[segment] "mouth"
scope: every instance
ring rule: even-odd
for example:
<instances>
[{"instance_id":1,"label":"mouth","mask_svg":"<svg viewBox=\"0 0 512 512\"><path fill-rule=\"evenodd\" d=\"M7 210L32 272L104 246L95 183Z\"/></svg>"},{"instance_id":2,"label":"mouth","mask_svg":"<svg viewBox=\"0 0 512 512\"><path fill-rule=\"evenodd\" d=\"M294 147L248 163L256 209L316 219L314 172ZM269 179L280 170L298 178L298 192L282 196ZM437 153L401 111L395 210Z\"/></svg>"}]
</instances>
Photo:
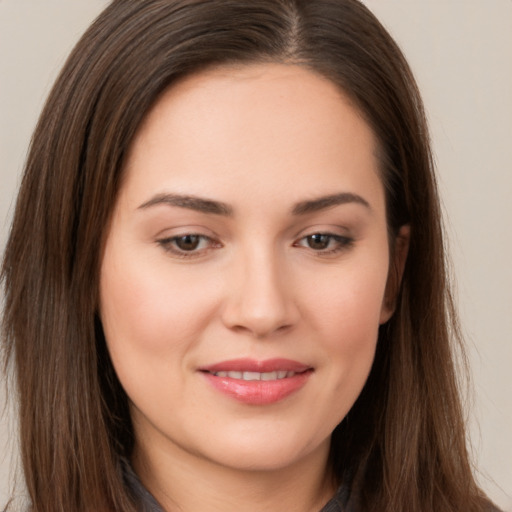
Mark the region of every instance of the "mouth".
<instances>
[{"instance_id":1,"label":"mouth","mask_svg":"<svg viewBox=\"0 0 512 512\"><path fill-rule=\"evenodd\" d=\"M303 388L314 371L312 367L298 362L286 359L276 359L261 361L246 359L238 359L223 362L198 369L213 388L230 398L247 405L267 405L279 402Z\"/></svg>"},{"instance_id":2,"label":"mouth","mask_svg":"<svg viewBox=\"0 0 512 512\"><path fill-rule=\"evenodd\" d=\"M233 379L248 381L267 381L278 380L292 377L296 375L301 372L297 372L282 370L277 371L267 372L258 372L246 371L242 372L238 371L221 371L210 373L217 377L225 377Z\"/></svg>"}]
</instances>

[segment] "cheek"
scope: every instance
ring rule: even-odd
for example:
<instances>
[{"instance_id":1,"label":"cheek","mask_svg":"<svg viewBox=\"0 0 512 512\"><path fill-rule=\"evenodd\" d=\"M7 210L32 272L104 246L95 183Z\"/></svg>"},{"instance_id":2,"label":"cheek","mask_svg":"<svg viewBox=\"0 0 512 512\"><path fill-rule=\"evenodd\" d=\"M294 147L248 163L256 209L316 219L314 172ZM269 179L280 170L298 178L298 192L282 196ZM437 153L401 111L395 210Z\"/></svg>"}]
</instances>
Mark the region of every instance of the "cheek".
<instances>
[{"instance_id":1,"label":"cheek","mask_svg":"<svg viewBox=\"0 0 512 512\"><path fill-rule=\"evenodd\" d=\"M366 381L374 359L386 282L387 266L377 266L358 268L346 272L331 281L340 284L333 286L324 285L323 289L318 288L314 298L311 302L314 308L311 312L313 330L318 333L318 342L322 349L329 385L325 387L332 393L323 397L326 407L335 403L341 406L336 419L339 422L351 407L359 395Z\"/></svg>"},{"instance_id":2,"label":"cheek","mask_svg":"<svg viewBox=\"0 0 512 512\"><path fill-rule=\"evenodd\" d=\"M346 386L353 380L356 387L363 385L373 362L378 335L380 306L380 302L371 294L366 296L361 289L356 298L347 293L341 297L337 297L339 301L333 301L325 305L325 324L321 328L325 334L325 349L330 355L334 370Z\"/></svg>"},{"instance_id":3,"label":"cheek","mask_svg":"<svg viewBox=\"0 0 512 512\"><path fill-rule=\"evenodd\" d=\"M321 332L325 333L326 342L331 345L332 351L337 349L356 352L367 343L374 343L377 334L383 308L387 277L387 258L360 264L348 265L321 280L316 281L324 284L314 287L314 296L310 297L311 315L315 318L316 328Z\"/></svg>"},{"instance_id":4,"label":"cheek","mask_svg":"<svg viewBox=\"0 0 512 512\"><path fill-rule=\"evenodd\" d=\"M203 279L191 279L186 272L169 272L169 266L164 262L130 257L107 251L103 261L100 285L100 314L110 354L118 372L124 364L134 368L142 368L141 361L153 361L155 365L165 360L169 365L181 364L178 356L189 350L197 340L197 335L208 322L215 309L215 297L214 286L206 286Z\"/></svg>"}]
</instances>

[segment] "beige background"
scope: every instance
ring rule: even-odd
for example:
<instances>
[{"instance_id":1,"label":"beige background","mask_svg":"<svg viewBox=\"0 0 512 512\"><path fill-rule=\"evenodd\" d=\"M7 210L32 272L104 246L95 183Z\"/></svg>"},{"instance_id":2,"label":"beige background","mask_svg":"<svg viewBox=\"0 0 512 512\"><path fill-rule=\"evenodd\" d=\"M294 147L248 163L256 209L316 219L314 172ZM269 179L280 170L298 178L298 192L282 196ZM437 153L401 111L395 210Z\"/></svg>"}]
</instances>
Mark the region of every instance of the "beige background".
<instances>
[{"instance_id":1,"label":"beige background","mask_svg":"<svg viewBox=\"0 0 512 512\"><path fill-rule=\"evenodd\" d=\"M512 512L512 200L512 0L366 0L366 4L375 12L401 45L417 76L429 114L458 288L459 306L469 345L473 378L473 406L470 410L471 439L482 485L505 511ZM0 247L4 247L15 194L30 135L49 88L71 47L89 23L108 2L104 0L0 0ZM13 450L13 418L8 413L0 423L0 508L5 499L14 473L10 454Z\"/></svg>"}]
</instances>

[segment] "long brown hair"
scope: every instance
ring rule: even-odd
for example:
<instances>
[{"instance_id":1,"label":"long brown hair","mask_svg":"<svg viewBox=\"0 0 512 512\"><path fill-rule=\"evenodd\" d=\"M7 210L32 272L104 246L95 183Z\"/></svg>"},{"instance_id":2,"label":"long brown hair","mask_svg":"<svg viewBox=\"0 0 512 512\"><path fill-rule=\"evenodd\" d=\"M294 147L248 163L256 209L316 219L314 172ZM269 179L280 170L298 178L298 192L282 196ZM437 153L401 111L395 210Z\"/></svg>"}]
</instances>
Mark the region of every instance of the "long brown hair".
<instances>
[{"instance_id":1,"label":"long brown hair","mask_svg":"<svg viewBox=\"0 0 512 512\"><path fill-rule=\"evenodd\" d=\"M141 121L162 92L180 78L208 67L234 63L275 62L299 64L332 80L348 95L377 135L382 179L385 186L390 234L407 222L411 227L410 250L393 318L381 328L374 366L361 396L332 436L331 462L338 479L350 487L363 512L483 511L487 503L475 483L468 458L452 350L459 337L445 266L440 210L423 107L412 73L396 44L372 14L358 0L114 0L76 45L49 97L33 137L2 268L5 293L4 344L6 361L14 364L19 394L21 457L33 512L110 510L128 512L137 508L123 482L119 459L130 456L134 441L126 396L112 368L97 312L99 270L105 233L121 181L124 159Z\"/></svg>"}]
</instances>

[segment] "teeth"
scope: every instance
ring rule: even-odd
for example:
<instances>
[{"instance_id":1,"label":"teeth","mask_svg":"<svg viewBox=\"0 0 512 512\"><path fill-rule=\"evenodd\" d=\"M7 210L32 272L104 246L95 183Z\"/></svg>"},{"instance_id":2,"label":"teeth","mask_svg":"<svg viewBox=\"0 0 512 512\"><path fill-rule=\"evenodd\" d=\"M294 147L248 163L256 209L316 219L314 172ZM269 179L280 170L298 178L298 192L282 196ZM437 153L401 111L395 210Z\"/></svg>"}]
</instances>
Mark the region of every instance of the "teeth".
<instances>
[{"instance_id":1,"label":"teeth","mask_svg":"<svg viewBox=\"0 0 512 512\"><path fill-rule=\"evenodd\" d=\"M261 380L261 378L262 374L257 372L243 372L242 379L247 381L260 380Z\"/></svg>"},{"instance_id":2,"label":"teeth","mask_svg":"<svg viewBox=\"0 0 512 512\"><path fill-rule=\"evenodd\" d=\"M228 371L223 371L215 372L214 375L218 377L226 377L234 379L249 381L255 381L259 380L264 381L268 381L281 379L293 377L296 373L292 371L282 371L264 372L250 372Z\"/></svg>"}]
</instances>

